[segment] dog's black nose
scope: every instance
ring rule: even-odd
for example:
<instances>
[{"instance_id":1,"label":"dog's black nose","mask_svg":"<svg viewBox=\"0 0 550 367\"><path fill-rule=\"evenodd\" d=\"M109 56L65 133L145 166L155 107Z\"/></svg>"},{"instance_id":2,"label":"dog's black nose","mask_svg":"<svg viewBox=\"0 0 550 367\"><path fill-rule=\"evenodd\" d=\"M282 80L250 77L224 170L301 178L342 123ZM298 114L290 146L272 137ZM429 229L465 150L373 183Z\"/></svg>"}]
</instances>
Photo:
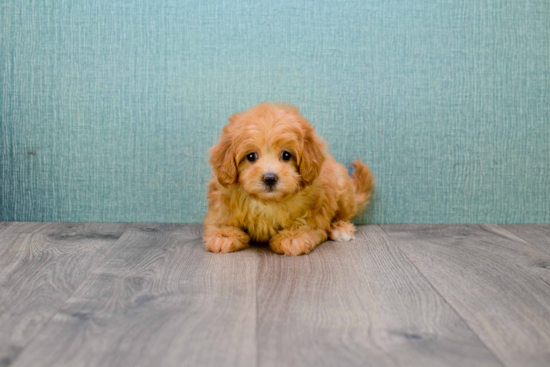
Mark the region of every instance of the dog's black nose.
<instances>
[{"instance_id":1,"label":"dog's black nose","mask_svg":"<svg viewBox=\"0 0 550 367\"><path fill-rule=\"evenodd\" d=\"M271 186L275 185L278 179L277 175L272 173L268 173L263 176L263 181L266 185Z\"/></svg>"}]
</instances>

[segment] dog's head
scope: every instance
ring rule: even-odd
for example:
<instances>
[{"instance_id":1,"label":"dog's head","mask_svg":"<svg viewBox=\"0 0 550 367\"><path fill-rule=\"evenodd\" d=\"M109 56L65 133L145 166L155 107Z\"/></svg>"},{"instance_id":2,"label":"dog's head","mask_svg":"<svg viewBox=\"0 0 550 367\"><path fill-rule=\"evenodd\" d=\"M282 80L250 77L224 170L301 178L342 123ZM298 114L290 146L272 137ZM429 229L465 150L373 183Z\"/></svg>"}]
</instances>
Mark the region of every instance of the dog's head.
<instances>
[{"instance_id":1,"label":"dog's head","mask_svg":"<svg viewBox=\"0 0 550 367\"><path fill-rule=\"evenodd\" d=\"M295 106L262 103L243 113L236 114L229 118L230 123L224 127L219 143L211 149L211 163L216 177L223 186L238 184L253 198L264 200L279 200L298 191L312 183L319 175L324 159L324 143L315 133L310 123L300 115L298 110Z\"/></svg>"}]
</instances>

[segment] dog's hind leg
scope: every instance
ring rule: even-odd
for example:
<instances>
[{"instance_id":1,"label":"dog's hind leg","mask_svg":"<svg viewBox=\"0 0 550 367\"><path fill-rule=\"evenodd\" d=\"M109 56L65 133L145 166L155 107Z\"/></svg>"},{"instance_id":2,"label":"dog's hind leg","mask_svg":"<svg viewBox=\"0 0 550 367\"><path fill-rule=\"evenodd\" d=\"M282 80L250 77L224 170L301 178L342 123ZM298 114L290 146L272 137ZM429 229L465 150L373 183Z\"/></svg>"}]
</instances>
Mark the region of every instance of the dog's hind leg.
<instances>
[{"instance_id":1,"label":"dog's hind leg","mask_svg":"<svg viewBox=\"0 0 550 367\"><path fill-rule=\"evenodd\" d=\"M328 233L329 238L334 241L341 242L350 241L354 239L354 234L356 230L355 226L351 223L347 221L341 221L343 220L331 223L331 227Z\"/></svg>"}]
</instances>

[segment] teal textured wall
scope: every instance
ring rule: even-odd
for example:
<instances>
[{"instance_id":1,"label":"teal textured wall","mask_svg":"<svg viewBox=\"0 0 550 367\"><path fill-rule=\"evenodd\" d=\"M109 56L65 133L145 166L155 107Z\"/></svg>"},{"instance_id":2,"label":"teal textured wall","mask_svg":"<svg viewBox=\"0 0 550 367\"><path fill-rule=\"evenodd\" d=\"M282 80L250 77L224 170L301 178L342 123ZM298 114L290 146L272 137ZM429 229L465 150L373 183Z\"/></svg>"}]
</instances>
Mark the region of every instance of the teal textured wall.
<instances>
[{"instance_id":1,"label":"teal textured wall","mask_svg":"<svg viewBox=\"0 0 550 367\"><path fill-rule=\"evenodd\" d=\"M373 169L379 185L372 210L357 221L376 223L505 223L550 222L550 2L546 0L392 1L349 0L319 1L115 1L5 0L0 2L0 38L1 220L199 222L206 211L207 149L214 144L229 115L263 101L288 101L297 105L327 140L336 159L346 164L359 155Z\"/></svg>"}]
</instances>

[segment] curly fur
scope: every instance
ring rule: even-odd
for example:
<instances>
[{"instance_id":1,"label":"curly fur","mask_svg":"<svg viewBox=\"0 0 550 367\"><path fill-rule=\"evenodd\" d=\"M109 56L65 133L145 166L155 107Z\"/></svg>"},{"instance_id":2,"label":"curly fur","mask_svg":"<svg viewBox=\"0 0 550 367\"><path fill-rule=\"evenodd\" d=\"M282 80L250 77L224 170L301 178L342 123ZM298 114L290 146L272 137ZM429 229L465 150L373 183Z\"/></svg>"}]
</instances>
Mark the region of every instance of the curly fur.
<instances>
[{"instance_id":1,"label":"curly fur","mask_svg":"<svg viewBox=\"0 0 550 367\"><path fill-rule=\"evenodd\" d=\"M207 250L218 253L237 251L248 246L250 242L268 242L274 252L294 256L307 253L329 238L336 241L350 241L356 229L349 221L367 205L374 187L374 180L369 168L358 159L352 165L356 168L351 179L345 167L334 160L326 151L325 144L308 121L301 115L296 107L290 105L262 103L245 112L233 115L224 128L218 144L210 149L213 178L208 184L209 209L204 221L205 229L203 237ZM272 191L263 183L263 176L268 173L277 174L278 180ZM249 153L257 153L258 160L250 163L246 158ZM288 162L280 159L283 151L291 153L291 158Z\"/></svg>"}]
</instances>

